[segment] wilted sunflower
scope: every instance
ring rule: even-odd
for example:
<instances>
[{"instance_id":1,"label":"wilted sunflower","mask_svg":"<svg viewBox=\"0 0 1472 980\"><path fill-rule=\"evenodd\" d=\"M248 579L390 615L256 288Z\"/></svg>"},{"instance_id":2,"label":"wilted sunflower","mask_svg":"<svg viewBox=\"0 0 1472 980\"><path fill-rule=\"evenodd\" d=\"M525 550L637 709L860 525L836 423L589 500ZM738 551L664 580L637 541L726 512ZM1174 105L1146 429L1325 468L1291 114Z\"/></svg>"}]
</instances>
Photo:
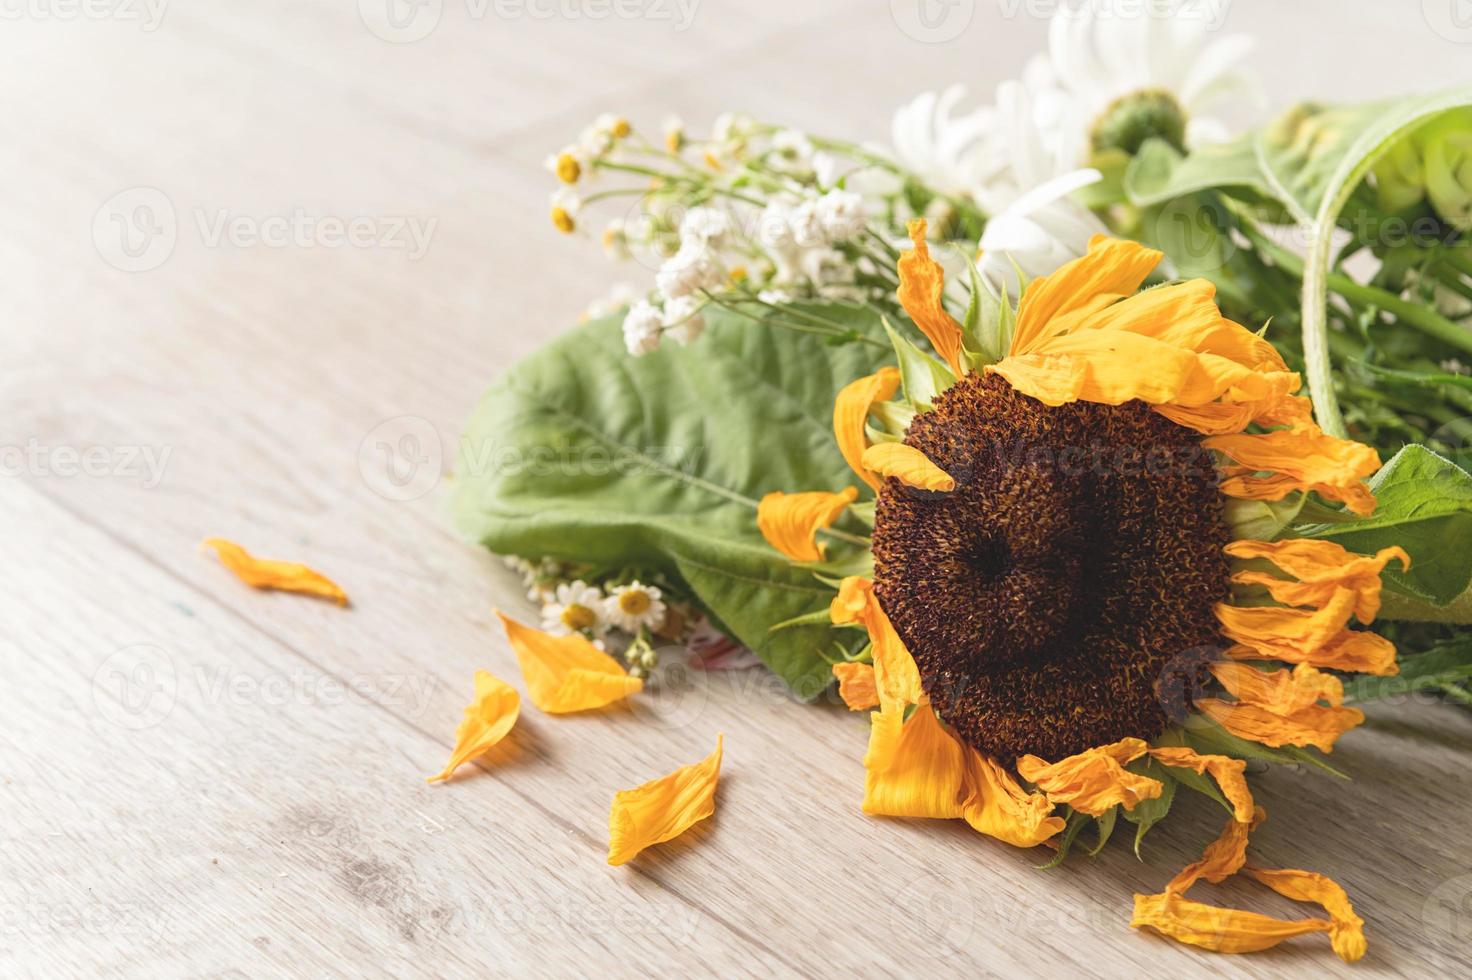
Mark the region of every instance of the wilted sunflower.
<instances>
[{"instance_id":1,"label":"wilted sunflower","mask_svg":"<svg viewBox=\"0 0 1472 980\"><path fill-rule=\"evenodd\" d=\"M1193 280L1138 291L1162 255L1135 243L1097 237L1086 255L1026 287L1016 310L977 292L963 327L943 309L944 275L925 247L924 222L913 222L913 249L900 260L900 301L941 360L896 337L900 365L850 383L838 396L834 418L838 447L874 491L872 577L845 576L831 605L832 622L866 629L869 645L833 668L844 701L872 712L864 810L877 815L964 819L979 831L1024 848L1052 842L1063 854L1083 824L1097 819L1102 839L1121 813L1143 834L1169 804L1168 784L1182 783L1218 798L1232 815L1222 836L1157 895L1136 895L1133 923L1214 951L1251 952L1303 933L1324 931L1345 961L1364 955L1363 926L1340 886L1314 873L1246 865L1248 834L1264 818L1244 779L1246 757L1310 758L1304 746L1325 752L1364 716L1342 704L1342 683L1326 670L1395 674L1395 649L1384 637L1348 626L1369 623L1380 608L1380 573L1389 561L1410 562L1399 547L1362 557L1328 541L1284 536L1309 493L1361 515L1375 508L1363 479L1380 465L1373 449L1326 435L1314 423L1298 378L1264 338L1221 316L1209 281ZM757 521L768 541L790 558L833 575L817 539L857 498L851 487L843 492L771 493L761 503ZM1183 893L1203 876L1214 883L1240 870L1291 899L1320 903L1328 917L1286 921L1186 900ZM1006 354L988 364L986 346Z\"/></svg>"}]
</instances>

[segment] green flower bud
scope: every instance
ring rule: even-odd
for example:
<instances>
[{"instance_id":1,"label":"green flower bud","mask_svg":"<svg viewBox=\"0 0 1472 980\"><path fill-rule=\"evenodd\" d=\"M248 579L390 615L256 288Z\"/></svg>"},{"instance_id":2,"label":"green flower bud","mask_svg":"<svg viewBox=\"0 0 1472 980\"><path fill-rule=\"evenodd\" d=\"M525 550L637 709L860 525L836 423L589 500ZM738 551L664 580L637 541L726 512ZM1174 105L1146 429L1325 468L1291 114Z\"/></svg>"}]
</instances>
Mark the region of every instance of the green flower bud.
<instances>
[{"instance_id":1,"label":"green flower bud","mask_svg":"<svg viewBox=\"0 0 1472 980\"><path fill-rule=\"evenodd\" d=\"M1093 149L1098 152L1116 149L1134 155L1149 137L1162 138L1179 151L1185 152L1186 113L1171 92L1161 89L1146 89L1126 95L1109 105L1094 123L1091 139Z\"/></svg>"},{"instance_id":2,"label":"green flower bud","mask_svg":"<svg viewBox=\"0 0 1472 980\"><path fill-rule=\"evenodd\" d=\"M1405 211L1429 197L1431 206L1444 221L1460 230L1472 230L1472 107L1444 112L1420 126L1395 144L1372 168L1379 207L1388 212Z\"/></svg>"}]
</instances>

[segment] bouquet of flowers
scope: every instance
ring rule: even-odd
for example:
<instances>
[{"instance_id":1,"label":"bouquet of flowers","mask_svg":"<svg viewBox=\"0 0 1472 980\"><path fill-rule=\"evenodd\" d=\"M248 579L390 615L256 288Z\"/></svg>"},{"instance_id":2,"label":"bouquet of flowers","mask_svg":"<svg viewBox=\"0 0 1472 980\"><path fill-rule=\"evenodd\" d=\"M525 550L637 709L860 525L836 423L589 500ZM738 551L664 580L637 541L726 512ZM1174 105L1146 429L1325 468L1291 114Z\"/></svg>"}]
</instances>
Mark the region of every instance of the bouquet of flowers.
<instances>
[{"instance_id":1,"label":"bouquet of flowers","mask_svg":"<svg viewBox=\"0 0 1472 980\"><path fill-rule=\"evenodd\" d=\"M1197 3L1130 18L1091 2L1060 7L1045 52L980 106L960 87L920 95L894 112L888 143L843 141L729 113L702 134L671 118L653 132L609 114L551 156L553 226L644 266L643 281L591 307L586 322L498 379L469 424L453 510L461 531L516 564L543 613L540 630L502 616L533 703L549 713L594 709L659 683L658 655L686 649L707 667L762 662L806 701L836 693L870 722L863 810L886 817L955 819L1014 847L1050 846L1061 863L1086 827L1102 847L1122 817L1139 845L1184 786L1222 804L1226 827L1198 861L1135 904L1133 923L1212 951L1245 952L1318 931L1346 961L1364 954L1363 925L1340 886L1318 874L1249 863L1249 834L1265 817L1245 781L1249 762L1316 766L1365 716L1352 705L1413 685L1464 704L1472 665L1472 453L1472 138L1472 90L1354 105L1299 105L1238 134L1210 114L1221 103L1262 104L1248 67L1250 39L1211 36ZM721 748L709 758L614 798L609 861L619 864L712 812ZM512 686L482 672L446 775L509 732L521 702ZM1187 888L1238 874L1324 910L1320 917L1286 921L1185 898Z\"/></svg>"}]
</instances>

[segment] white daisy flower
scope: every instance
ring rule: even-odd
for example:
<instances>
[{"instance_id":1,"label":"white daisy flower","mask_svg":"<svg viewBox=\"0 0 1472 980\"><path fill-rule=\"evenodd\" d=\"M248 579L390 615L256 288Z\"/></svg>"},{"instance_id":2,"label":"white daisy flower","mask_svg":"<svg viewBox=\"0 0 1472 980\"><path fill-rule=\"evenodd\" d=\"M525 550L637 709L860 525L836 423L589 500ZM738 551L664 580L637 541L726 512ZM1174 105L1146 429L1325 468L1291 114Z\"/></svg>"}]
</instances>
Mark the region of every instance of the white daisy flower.
<instances>
[{"instance_id":1,"label":"white daisy flower","mask_svg":"<svg viewBox=\"0 0 1472 980\"><path fill-rule=\"evenodd\" d=\"M558 585L551 600L544 605L542 612L543 627L545 631L557 635L569 635L580 631L597 635L606 631L608 627L604 597L600 589L580 580Z\"/></svg>"},{"instance_id":2,"label":"white daisy flower","mask_svg":"<svg viewBox=\"0 0 1472 980\"><path fill-rule=\"evenodd\" d=\"M703 333L706 325L705 317L700 312L704 304L698 297L687 296L668 302L665 307L663 324L665 334L677 343L684 345L691 343Z\"/></svg>"},{"instance_id":3,"label":"white daisy flower","mask_svg":"<svg viewBox=\"0 0 1472 980\"><path fill-rule=\"evenodd\" d=\"M664 315L660 309L646 300L640 300L631 306L625 316L622 326L623 336L628 353L634 356L640 356L654 350L659 346L663 327Z\"/></svg>"},{"instance_id":4,"label":"white daisy flower","mask_svg":"<svg viewBox=\"0 0 1472 980\"><path fill-rule=\"evenodd\" d=\"M642 627L653 630L662 627L665 617L666 607L661 598L662 592L658 587L644 585L636 580L628 584L612 589L605 602L604 613L607 620L626 632L635 633Z\"/></svg>"},{"instance_id":5,"label":"white daisy flower","mask_svg":"<svg viewBox=\"0 0 1472 980\"><path fill-rule=\"evenodd\" d=\"M953 112L967 92L963 85L953 85L941 92L922 92L894 113L891 124L892 155L899 164L913 173L930 187L947 194L971 194L987 177L993 166L989 159L987 143L996 131L996 111L988 106L963 114Z\"/></svg>"},{"instance_id":6,"label":"white daisy flower","mask_svg":"<svg viewBox=\"0 0 1472 980\"><path fill-rule=\"evenodd\" d=\"M1050 105L1063 125L1079 125L1092 136L1096 149L1114 145L1133 153L1147 135L1163 136L1181 148L1224 139L1230 131L1224 122L1203 113L1228 99L1258 103L1262 99L1256 79L1242 64L1254 44L1248 35L1216 36L1219 5L1202 0L1171 0L1124 9L1114 0L1087 0L1060 6L1050 23L1047 61L1030 67L1038 95L1051 88L1065 109Z\"/></svg>"}]
</instances>

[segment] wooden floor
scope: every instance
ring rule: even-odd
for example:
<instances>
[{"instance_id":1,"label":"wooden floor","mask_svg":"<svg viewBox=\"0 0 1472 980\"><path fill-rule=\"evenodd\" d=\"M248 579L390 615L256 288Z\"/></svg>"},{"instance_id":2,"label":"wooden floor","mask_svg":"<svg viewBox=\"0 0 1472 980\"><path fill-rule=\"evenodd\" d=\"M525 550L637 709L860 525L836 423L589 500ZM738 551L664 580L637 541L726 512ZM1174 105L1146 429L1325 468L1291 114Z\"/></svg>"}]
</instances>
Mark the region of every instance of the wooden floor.
<instances>
[{"instance_id":1,"label":"wooden floor","mask_svg":"<svg viewBox=\"0 0 1472 980\"><path fill-rule=\"evenodd\" d=\"M0 972L5 975L696 974L1053 976L1424 975L1472 970L1472 717L1410 699L1380 708L1334 755L1354 781L1276 770L1257 782L1271 819L1256 838L1263 862L1324 870L1348 887L1369 924L1370 955L1352 971L1331 959L1320 936L1252 957L1211 958L1127 928L1131 892L1156 889L1216 832L1219 816L1189 802L1147 842L1143 863L1121 844L1057 871L957 826L869 820L859 813L863 718L793 703L760 671L675 677L627 711L555 720L528 708L508 745L446 787L424 785L443 762L476 668L519 677L490 609L532 614L511 574L446 529L443 500L456 434L484 386L510 363L559 331L616 277L592 243L561 239L547 226L541 157L605 108L652 128L671 110L698 125L729 106L841 136L884 139L890 108L917 89L959 79L985 95L1041 42L1040 4L965 0L947 9L971 20L955 40L929 44L902 31L885 3L700 0L683 30L673 0L639 20L494 15L523 8L447 0L435 29L414 43L389 43L377 0L206 0L173 0L156 26L140 0L103 19L63 19L67 4L9 5L0 33L0 433L5 479L0 479ZM1231 4L1226 27L1263 34L1258 60L1278 103L1312 95L1340 98L1465 81L1472 49L1433 32L1415 3L1260 2ZM611 793L708 754L719 731L727 738L717 818L622 869L603 863ZM209 534L315 564L347 587L353 608L246 590L198 546ZM368 219L376 247L330 247L309 236L251 240L266 218L299 214ZM383 445L418 471L405 486L387 478ZM1278 910L1258 892L1226 888L1218 896ZM130 251L119 234L173 228ZM429 235L424 255L395 226Z\"/></svg>"}]
</instances>

